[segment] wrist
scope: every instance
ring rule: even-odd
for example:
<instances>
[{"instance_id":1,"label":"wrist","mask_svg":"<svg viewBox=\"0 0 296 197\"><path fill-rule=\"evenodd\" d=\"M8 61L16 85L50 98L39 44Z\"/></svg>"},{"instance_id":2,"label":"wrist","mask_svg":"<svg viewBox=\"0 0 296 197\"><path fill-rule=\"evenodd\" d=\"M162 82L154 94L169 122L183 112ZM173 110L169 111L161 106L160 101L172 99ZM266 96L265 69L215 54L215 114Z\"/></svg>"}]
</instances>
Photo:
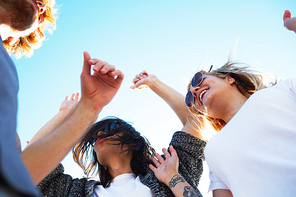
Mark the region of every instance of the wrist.
<instances>
[{"instance_id":1,"label":"wrist","mask_svg":"<svg viewBox=\"0 0 296 197\"><path fill-rule=\"evenodd\" d=\"M59 114L62 116L66 116L74 109L70 109L66 108L68 109L60 109L58 113Z\"/></svg>"},{"instance_id":2,"label":"wrist","mask_svg":"<svg viewBox=\"0 0 296 197\"><path fill-rule=\"evenodd\" d=\"M149 80L147 80L146 84L152 89L154 89L159 86L160 80L159 79L155 77L156 78L149 78Z\"/></svg>"},{"instance_id":3,"label":"wrist","mask_svg":"<svg viewBox=\"0 0 296 197\"><path fill-rule=\"evenodd\" d=\"M89 119L94 119L95 122L97 118L103 107L99 107L99 106L94 107L93 105L88 102L83 100L82 98L78 103L75 109L75 111L79 111L79 113L83 114L85 116L91 118Z\"/></svg>"},{"instance_id":4,"label":"wrist","mask_svg":"<svg viewBox=\"0 0 296 197\"><path fill-rule=\"evenodd\" d=\"M170 188L171 188L175 187L178 183L185 182L185 179L178 173L173 173L169 175L168 174L165 184Z\"/></svg>"}]
</instances>

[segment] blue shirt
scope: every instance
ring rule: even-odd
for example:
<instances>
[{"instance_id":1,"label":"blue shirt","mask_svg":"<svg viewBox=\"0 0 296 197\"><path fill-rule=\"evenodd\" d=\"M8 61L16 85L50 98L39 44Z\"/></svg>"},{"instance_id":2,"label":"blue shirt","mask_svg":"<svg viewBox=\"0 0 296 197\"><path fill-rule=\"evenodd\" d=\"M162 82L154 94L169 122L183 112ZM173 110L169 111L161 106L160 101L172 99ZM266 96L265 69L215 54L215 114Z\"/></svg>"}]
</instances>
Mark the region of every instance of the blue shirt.
<instances>
[{"instance_id":1,"label":"blue shirt","mask_svg":"<svg viewBox=\"0 0 296 197\"><path fill-rule=\"evenodd\" d=\"M21 194L32 196L39 196L39 193L34 186L28 172L27 171L20 156L20 154L16 144L16 130L17 108L17 97L19 86L17 72L14 64L4 47L2 40L0 35L0 175L6 182L11 188L12 190L17 191Z\"/></svg>"}]
</instances>

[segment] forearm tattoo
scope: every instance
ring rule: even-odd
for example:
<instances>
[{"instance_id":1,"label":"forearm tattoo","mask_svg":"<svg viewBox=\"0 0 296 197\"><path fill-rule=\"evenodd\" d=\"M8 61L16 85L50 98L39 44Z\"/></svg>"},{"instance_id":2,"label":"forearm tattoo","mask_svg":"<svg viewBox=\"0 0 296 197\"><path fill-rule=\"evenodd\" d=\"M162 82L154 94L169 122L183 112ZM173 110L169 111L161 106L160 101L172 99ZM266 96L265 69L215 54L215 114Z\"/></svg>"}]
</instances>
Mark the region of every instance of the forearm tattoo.
<instances>
[{"instance_id":1,"label":"forearm tattoo","mask_svg":"<svg viewBox=\"0 0 296 197\"><path fill-rule=\"evenodd\" d=\"M193 188L189 186L185 186L184 189L183 196L186 197L199 197L199 195Z\"/></svg>"},{"instance_id":2,"label":"forearm tattoo","mask_svg":"<svg viewBox=\"0 0 296 197\"><path fill-rule=\"evenodd\" d=\"M178 183L183 182L185 182L185 179L181 176L176 174L176 175L173 176L169 182L169 188L171 188L175 187Z\"/></svg>"}]
</instances>

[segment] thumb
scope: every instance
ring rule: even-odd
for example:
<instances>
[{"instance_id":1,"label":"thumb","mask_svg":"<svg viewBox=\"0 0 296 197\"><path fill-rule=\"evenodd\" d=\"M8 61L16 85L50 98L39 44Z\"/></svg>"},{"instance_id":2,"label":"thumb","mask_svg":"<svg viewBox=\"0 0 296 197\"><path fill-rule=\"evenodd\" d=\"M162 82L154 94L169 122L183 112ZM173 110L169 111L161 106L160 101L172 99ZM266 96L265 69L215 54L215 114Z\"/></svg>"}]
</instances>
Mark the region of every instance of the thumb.
<instances>
[{"instance_id":1,"label":"thumb","mask_svg":"<svg viewBox=\"0 0 296 197\"><path fill-rule=\"evenodd\" d=\"M84 57L84 61L83 66L82 74L88 74L88 75L90 74L91 64L90 65L89 61L91 58L88 52L84 51L83 53Z\"/></svg>"},{"instance_id":2,"label":"thumb","mask_svg":"<svg viewBox=\"0 0 296 197\"><path fill-rule=\"evenodd\" d=\"M172 157L178 157L177 154L176 150L174 149L172 145L170 145L169 149Z\"/></svg>"},{"instance_id":3,"label":"thumb","mask_svg":"<svg viewBox=\"0 0 296 197\"><path fill-rule=\"evenodd\" d=\"M289 10L285 10L283 18L284 23L286 20L291 18L291 12Z\"/></svg>"},{"instance_id":4,"label":"thumb","mask_svg":"<svg viewBox=\"0 0 296 197\"><path fill-rule=\"evenodd\" d=\"M135 83L133 87L135 88L133 89L143 89L149 87L149 84L148 86L146 78L144 78Z\"/></svg>"}]
</instances>

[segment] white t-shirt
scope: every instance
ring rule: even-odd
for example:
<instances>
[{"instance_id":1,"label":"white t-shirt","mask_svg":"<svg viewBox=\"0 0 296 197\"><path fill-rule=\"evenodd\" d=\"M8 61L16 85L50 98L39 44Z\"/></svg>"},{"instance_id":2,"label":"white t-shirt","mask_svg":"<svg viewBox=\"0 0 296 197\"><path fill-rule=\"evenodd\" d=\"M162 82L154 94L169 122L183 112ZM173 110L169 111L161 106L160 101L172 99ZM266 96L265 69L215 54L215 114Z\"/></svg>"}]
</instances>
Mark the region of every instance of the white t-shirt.
<instances>
[{"instance_id":1,"label":"white t-shirt","mask_svg":"<svg viewBox=\"0 0 296 197\"><path fill-rule=\"evenodd\" d=\"M230 189L234 197L279 197L296 196L296 79L284 80L274 86L259 91L252 95L237 113L217 135L208 142L205 149L205 157L210 169L210 184L209 191L217 189Z\"/></svg>"},{"instance_id":2,"label":"white t-shirt","mask_svg":"<svg viewBox=\"0 0 296 197\"><path fill-rule=\"evenodd\" d=\"M146 186L140 181L139 177L137 177L132 173L128 173L117 176L111 182L110 187L106 188L105 188L101 185L96 185L95 188L94 197L115 197L113 196L120 197L140 197L138 196L145 197L155 197L155 195L151 189Z\"/></svg>"}]
</instances>

